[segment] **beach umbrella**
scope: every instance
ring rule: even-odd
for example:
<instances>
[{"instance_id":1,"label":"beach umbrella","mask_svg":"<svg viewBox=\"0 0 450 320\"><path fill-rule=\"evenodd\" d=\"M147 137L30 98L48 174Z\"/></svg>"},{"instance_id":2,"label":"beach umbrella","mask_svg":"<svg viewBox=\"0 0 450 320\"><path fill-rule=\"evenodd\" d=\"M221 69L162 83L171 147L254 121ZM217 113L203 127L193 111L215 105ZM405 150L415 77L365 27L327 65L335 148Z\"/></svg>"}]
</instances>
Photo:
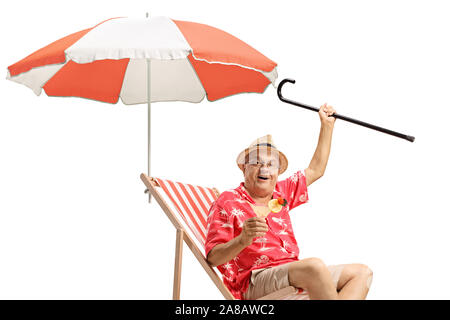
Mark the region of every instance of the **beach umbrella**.
<instances>
[{"instance_id":1,"label":"beach umbrella","mask_svg":"<svg viewBox=\"0 0 450 320\"><path fill-rule=\"evenodd\" d=\"M114 104L121 100L125 105L148 104L148 175L150 177L151 103L163 101L184 101L196 103L200 102L206 97L210 102L232 95L244 92L264 92L269 84L274 84L277 77L276 63L269 59L249 45L228 33L208 25L193 22L174 20L167 17L148 17L143 19L129 18L113 18L102 22L92 27L69 35L50 44L8 67L7 79L23 84L32 89L36 95L40 95L43 89L48 96L80 97Z\"/></svg>"}]
</instances>

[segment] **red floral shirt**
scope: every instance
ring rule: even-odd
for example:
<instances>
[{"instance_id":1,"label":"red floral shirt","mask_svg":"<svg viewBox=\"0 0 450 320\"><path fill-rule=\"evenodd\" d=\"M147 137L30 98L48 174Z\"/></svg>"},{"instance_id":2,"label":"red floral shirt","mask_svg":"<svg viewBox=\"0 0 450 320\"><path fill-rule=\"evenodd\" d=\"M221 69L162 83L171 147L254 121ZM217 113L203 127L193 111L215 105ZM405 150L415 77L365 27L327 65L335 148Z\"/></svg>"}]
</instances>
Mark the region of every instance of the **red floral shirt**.
<instances>
[{"instance_id":1,"label":"red floral shirt","mask_svg":"<svg viewBox=\"0 0 450 320\"><path fill-rule=\"evenodd\" d=\"M308 201L308 197L306 181L304 170L300 170L288 178L277 182L273 194L273 198L281 197L287 200L287 204L277 213L271 212L266 218L269 230L263 237L254 238L253 243L240 252L234 259L217 267L223 276L223 281L235 298L241 299L248 287L252 270L274 266L298 260L299 250L293 231L288 211ZM243 222L248 219L256 216L249 203L256 204L245 189L243 181L235 190L224 191L216 201L211 206L207 222L207 236L205 246L206 257L212 248L218 244L225 243L233 239L241 233Z\"/></svg>"}]
</instances>

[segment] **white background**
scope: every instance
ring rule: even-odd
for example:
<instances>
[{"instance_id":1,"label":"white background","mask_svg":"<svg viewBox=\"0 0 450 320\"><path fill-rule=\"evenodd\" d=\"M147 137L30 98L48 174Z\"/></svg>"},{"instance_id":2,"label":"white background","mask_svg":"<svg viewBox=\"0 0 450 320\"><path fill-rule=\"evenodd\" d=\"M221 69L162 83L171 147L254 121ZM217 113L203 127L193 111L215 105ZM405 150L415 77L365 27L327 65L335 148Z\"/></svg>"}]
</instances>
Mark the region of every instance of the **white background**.
<instances>
[{"instance_id":1,"label":"white background","mask_svg":"<svg viewBox=\"0 0 450 320\"><path fill-rule=\"evenodd\" d=\"M448 181L449 177L448 130L450 51L448 36L450 22L445 1L298 1L116 1L35 2L9 1L2 4L1 16L2 44L0 61L5 75L8 66L55 40L115 16L144 17L146 13L213 25L238 37L278 63L279 79L292 78L298 82L285 85L284 96L316 106L328 101L339 113L417 137L414 143L338 120L335 125L331 154L325 176L309 187L309 203L294 209L291 214L302 257L318 257L328 264L360 262L371 267L375 276L368 299L449 299L450 278ZM36 97L32 91L11 81L1 80L0 118L0 299L171 299L175 230L156 203L148 204L139 174L147 169L146 106L113 105L77 98ZM153 104L152 174L163 178L224 189L235 188L244 178L235 164L236 155L257 137L271 133L275 142L289 159L289 168L281 178L307 167L316 147L320 125L318 114L279 102L273 86L263 94L241 94L212 103L205 101L199 104L177 102ZM185 245L181 297L187 299L222 299L221 295Z\"/></svg>"}]
</instances>

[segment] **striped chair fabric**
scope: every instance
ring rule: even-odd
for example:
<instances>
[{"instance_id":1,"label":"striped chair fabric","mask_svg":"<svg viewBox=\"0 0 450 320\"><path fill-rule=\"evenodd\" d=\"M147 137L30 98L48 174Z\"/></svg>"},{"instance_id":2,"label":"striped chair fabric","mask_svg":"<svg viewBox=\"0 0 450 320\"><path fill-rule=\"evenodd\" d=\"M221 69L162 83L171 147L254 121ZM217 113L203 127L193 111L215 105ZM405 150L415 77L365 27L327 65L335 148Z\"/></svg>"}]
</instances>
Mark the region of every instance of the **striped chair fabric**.
<instances>
[{"instance_id":1,"label":"striped chair fabric","mask_svg":"<svg viewBox=\"0 0 450 320\"><path fill-rule=\"evenodd\" d=\"M157 178L154 178L172 202L183 220L203 247L204 248L206 238L207 218L212 202L216 200L218 196L212 188L209 188L165 180Z\"/></svg>"}]
</instances>

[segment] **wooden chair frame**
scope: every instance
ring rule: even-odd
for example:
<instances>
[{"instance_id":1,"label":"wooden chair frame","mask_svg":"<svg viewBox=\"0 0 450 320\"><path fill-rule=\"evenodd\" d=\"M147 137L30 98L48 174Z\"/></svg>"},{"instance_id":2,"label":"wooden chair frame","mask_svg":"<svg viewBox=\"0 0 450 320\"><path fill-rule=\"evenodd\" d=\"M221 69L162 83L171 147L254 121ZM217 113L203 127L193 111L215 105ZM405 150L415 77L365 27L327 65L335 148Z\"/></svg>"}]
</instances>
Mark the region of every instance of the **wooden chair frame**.
<instances>
[{"instance_id":1,"label":"wooden chair frame","mask_svg":"<svg viewBox=\"0 0 450 320\"><path fill-rule=\"evenodd\" d=\"M190 249L200 264L207 273L213 282L226 299L231 300L235 300L235 298L224 284L219 276L213 268L207 261L204 255L192 239L190 235L186 232L184 227L163 197L158 189L159 185L156 179L147 176L147 175L143 173L139 176L148 189L148 190L160 206L176 229L176 240L173 289L173 300L180 300L180 289L182 264L183 242L184 241ZM272 300L279 299L294 294L298 290L294 287L290 286L260 298L260 300ZM216 192L217 196L220 194L217 189L213 188L214 192Z\"/></svg>"}]
</instances>

